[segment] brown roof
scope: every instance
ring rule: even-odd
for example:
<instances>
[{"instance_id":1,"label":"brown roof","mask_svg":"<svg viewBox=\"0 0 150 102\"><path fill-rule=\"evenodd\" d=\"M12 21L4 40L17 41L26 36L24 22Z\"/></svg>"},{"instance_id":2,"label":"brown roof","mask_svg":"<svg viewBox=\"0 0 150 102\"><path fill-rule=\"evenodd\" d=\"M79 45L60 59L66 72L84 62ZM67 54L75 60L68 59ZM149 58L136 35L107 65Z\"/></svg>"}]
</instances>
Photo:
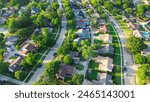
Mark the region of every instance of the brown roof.
<instances>
[{"instance_id":1,"label":"brown roof","mask_svg":"<svg viewBox=\"0 0 150 102\"><path fill-rule=\"evenodd\" d=\"M102 27L101 25L99 29L100 31L101 32L107 32L108 31L106 25L102 25Z\"/></svg>"},{"instance_id":2,"label":"brown roof","mask_svg":"<svg viewBox=\"0 0 150 102\"><path fill-rule=\"evenodd\" d=\"M25 49L29 51L35 51L36 49L36 48L33 44L27 43L29 44L25 44L23 47L23 49Z\"/></svg>"},{"instance_id":3,"label":"brown roof","mask_svg":"<svg viewBox=\"0 0 150 102\"><path fill-rule=\"evenodd\" d=\"M14 62L9 65L9 69L12 73L13 72L20 70L21 68L19 64L22 62L23 58L22 57L18 57Z\"/></svg>"},{"instance_id":4,"label":"brown roof","mask_svg":"<svg viewBox=\"0 0 150 102\"><path fill-rule=\"evenodd\" d=\"M70 65L62 64L60 64L60 69L57 75L58 78L60 78L64 79L65 77L69 77L74 73L75 69L75 67Z\"/></svg>"},{"instance_id":5,"label":"brown roof","mask_svg":"<svg viewBox=\"0 0 150 102\"><path fill-rule=\"evenodd\" d=\"M99 39L105 42L112 42L112 38L113 40L112 35L108 34L100 34L99 37Z\"/></svg>"},{"instance_id":6,"label":"brown roof","mask_svg":"<svg viewBox=\"0 0 150 102\"><path fill-rule=\"evenodd\" d=\"M96 62L100 63L99 64L99 69L103 71L107 71L112 72L113 67L114 67L113 63L113 59L109 57L105 57L99 56L96 58Z\"/></svg>"}]
</instances>

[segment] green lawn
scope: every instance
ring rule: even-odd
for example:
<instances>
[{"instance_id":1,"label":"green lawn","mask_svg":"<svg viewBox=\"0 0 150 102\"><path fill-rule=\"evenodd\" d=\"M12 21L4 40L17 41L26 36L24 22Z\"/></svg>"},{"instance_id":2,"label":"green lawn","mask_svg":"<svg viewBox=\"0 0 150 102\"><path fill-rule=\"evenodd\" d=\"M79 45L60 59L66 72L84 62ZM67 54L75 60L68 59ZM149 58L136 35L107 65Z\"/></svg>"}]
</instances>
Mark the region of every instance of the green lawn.
<instances>
[{"instance_id":1,"label":"green lawn","mask_svg":"<svg viewBox=\"0 0 150 102\"><path fill-rule=\"evenodd\" d=\"M96 80L97 79L98 71L92 70L92 72L87 74L87 79L91 81L94 80Z\"/></svg>"},{"instance_id":2,"label":"green lawn","mask_svg":"<svg viewBox=\"0 0 150 102\"><path fill-rule=\"evenodd\" d=\"M119 67L118 69L118 66L121 66L121 56L117 54L120 54L120 48L117 36L115 32L115 31L111 25L109 25L109 27L111 30L110 34L113 36L113 44L112 44L115 49L115 51L113 52L115 52L113 60L113 62L115 66L113 69L113 72L109 74L111 74L112 75L113 81L114 84L119 85L121 84L121 68Z\"/></svg>"},{"instance_id":3,"label":"green lawn","mask_svg":"<svg viewBox=\"0 0 150 102\"><path fill-rule=\"evenodd\" d=\"M34 72L31 72L30 74L25 81L27 83L31 78L34 74Z\"/></svg>"},{"instance_id":4,"label":"green lawn","mask_svg":"<svg viewBox=\"0 0 150 102\"><path fill-rule=\"evenodd\" d=\"M1 23L0 28L7 28L7 24L2 24Z\"/></svg>"},{"instance_id":5,"label":"green lawn","mask_svg":"<svg viewBox=\"0 0 150 102\"><path fill-rule=\"evenodd\" d=\"M94 36L99 36L99 33L95 33Z\"/></svg>"},{"instance_id":6,"label":"green lawn","mask_svg":"<svg viewBox=\"0 0 150 102\"><path fill-rule=\"evenodd\" d=\"M97 63L93 60L92 59L89 63L89 68L94 70L98 70L99 68L99 64Z\"/></svg>"},{"instance_id":7,"label":"green lawn","mask_svg":"<svg viewBox=\"0 0 150 102\"><path fill-rule=\"evenodd\" d=\"M81 70L85 69L84 68L84 66L80 64L75 65L76 67L76 69Z\"/></svg>"}]
</instances>

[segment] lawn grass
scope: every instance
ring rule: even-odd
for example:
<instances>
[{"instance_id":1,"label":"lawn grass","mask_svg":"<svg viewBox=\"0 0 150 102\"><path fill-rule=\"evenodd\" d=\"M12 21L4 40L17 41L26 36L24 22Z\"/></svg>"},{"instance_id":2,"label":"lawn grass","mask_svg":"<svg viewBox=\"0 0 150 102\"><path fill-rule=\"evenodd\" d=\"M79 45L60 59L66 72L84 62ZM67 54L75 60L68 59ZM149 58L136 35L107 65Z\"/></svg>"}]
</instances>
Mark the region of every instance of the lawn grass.
<instances>
[{"instance_id":1,"label":"lawn grass","mask_svg":"<svg viewBox=\"0 0 150 102\"><path fill-rule=\"evenodd\" d=\"M7 24L5 23L3 24L2 25L1 23L0 28L7 28Z\"/></svg>"},{"instance_id":2,"label":"lawn grass","mask_svg":"<svg viewBox=\"0 0 150 102\"><path fill-rule=\"evenodd\" d=\"M95 33L94 36L99 36L99 33Z\"/></svg>"},{"instance_id":3,"label":"lawn grass","mask_svg":"<svg viewBox=\"0 0 150 102\"><path fill-rule=\"evenodd\" d=\"M101 44L103 41L96 39L94 39L94 43L97 44Z\"/></svg>"},{"instance_id":4,"label":"lawn grass","mask_svg":"<svg viewBox=\"0 0 150 102\"><path fill-rule=\"evenodd\" d=\"M25 82L27 83L31 78L34 74L34 72L31 72L29 76L26 78Z\"/></svg>"},{"instance_id":5,"label":"lawn grass","mask_svg":"<svg viewBox=\"0 0 150 102\"><path fill-rule=\"evenodd\" d=\"M99 68L99 64L97 63L93 60L92 59L89 63L89 68L94 70L98 70Z\"/></svg>"},{"instance_id":6,"label":"lawn grass","mask_svg":"<svg viewBox=\"0 0 150 102\"><path fill-rule=\"evenodd\" d=\"M120 48L118 40L117 35L115 32L115 31L112 26L113 25L109 25L109 27L111 30L110 34L113 36L113 44L112 44L115 50L114 52L113 63L114 65L113 72L109 74L111 74L113 79L113 83L117 85L121 85L121 67L120 69L121 63L121 59L120 52L121 54L120 49Z\"/></svg>"},{"instance_id":7,"label":"lawn grass","mask_svg":"<svg viewBox=\"0 0 150 102\"><path fill-rule=\"evenodd\" d=\"M92 70L90 74L89 72L87 75L87 79L91 81L93 80L97 80L98 71L94 70Z\"/></svg>"},{"instance_id":8,"label":"lawn grass","mask_svg":"<svg viewBox=\"0 0 150 102\"><path fill-rule=\"evenodd\" d=\"M80 71L84 69L84 66L80 64L76 64L75 67L76 65L76 69L80 70Z\"/></svg>"}]
</instances>

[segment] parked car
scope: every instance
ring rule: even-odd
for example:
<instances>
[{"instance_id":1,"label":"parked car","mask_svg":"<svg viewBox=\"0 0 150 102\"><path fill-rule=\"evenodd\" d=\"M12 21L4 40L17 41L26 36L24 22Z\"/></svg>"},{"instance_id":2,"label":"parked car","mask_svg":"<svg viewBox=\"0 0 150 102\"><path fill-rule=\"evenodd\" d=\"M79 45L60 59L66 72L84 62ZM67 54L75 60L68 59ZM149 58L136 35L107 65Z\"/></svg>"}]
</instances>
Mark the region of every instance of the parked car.
<instances>
[{"instance_id":1,"label":"parked car","mask_svg":"<svg viewBox=\"0 0 150 102\"><path fill-rule=\"evenodd\" d=\"M124 66L128 65L127 64L127 61L125 59L124 61Z\"/></svg>"},{"instance_id":2,"label":"parked car","mask_svg":"<svg viewBox=\"0 0 150 102\"><path fill-rule=\"evenodd\" d=\"M124 67L124 71L127 71L127 67Z\"/></svg>"},{"instance_id":3,"label":"parked car","mask_svg":"<svg viewBox=\"0 0 150 102\"><path fill-rule=\"evenodd\" d=\"M15 53L14 56L21 56L17 53Z\"/></svg>"}]
</instances>

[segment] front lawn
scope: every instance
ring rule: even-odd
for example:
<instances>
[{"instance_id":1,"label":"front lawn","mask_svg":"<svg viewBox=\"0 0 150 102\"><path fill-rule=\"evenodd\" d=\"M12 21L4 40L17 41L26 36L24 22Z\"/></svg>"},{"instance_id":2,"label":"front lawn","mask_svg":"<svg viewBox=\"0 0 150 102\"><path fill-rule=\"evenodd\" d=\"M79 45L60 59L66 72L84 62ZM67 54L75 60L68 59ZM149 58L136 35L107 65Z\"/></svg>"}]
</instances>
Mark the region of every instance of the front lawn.
<instances>
[{"instance_id":1,"label":"front lawn","mask_svg":"<svg viewBox=\"0 0 150 102\"><path fill-rule=\"evenodd\" d=\"M87 79L91 81L93 80L97 80L98 71L92 70L90 74L89 72L87 75Z\"/></svg>"},{"instance_id":2,"label":"front lawn","mask_svg":"<svg viewBox=\"0 0 150 102\"><path fill-rule=\"evenodd\" d=\"M84 66L80 64L75 65L76 67L76 69L80 70L80 71L84 69Z\"/></svg>"},{"instance_id":3,"label":"front lawn","mask_svg":"<svg viewBox=\"0 0 150 102\"><path fill-rule=\"evenodd\" d=\"M98 70L99 68L99 64L97 63L93 60L92 59L89 63L89 68L93 70Z\"/></svg>"}]
</instances>

